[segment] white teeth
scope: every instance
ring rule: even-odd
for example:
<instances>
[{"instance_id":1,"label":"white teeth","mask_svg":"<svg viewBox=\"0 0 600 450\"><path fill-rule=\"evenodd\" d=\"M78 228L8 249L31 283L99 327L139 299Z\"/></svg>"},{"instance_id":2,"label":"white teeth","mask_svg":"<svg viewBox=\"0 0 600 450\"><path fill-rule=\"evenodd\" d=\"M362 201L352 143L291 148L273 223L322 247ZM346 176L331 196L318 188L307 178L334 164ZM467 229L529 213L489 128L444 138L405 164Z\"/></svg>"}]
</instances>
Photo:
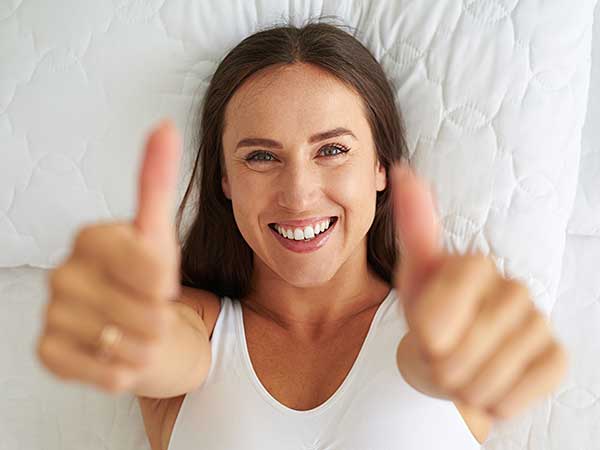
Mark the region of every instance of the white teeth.
<instances>
[{"instance_id":1,"label":"white teeth","mask_svg":"<svg viewBox=\"0 0 600 450\"><path fill-rule=\"evenodd\" d=\"M286 229L282 226L278 224L275 224L275 228L279 234L286 238L294 240L308 240L312 239L317 235L327 230L330 224L330 218L321 222L317 223L314 227L309 225L303 228Z\"/></svg>"},{"instance_id":2,"label":"white teeth","mask_svg":"<svg viewBox=\"0 0 600 450\"><path fill-rule=\"evenodd\" d=\"M305 238L309 239L315 237L315 234L313 228L310 226L308 226L304 228L303 233Z\"/></svg>"}]
</instances>

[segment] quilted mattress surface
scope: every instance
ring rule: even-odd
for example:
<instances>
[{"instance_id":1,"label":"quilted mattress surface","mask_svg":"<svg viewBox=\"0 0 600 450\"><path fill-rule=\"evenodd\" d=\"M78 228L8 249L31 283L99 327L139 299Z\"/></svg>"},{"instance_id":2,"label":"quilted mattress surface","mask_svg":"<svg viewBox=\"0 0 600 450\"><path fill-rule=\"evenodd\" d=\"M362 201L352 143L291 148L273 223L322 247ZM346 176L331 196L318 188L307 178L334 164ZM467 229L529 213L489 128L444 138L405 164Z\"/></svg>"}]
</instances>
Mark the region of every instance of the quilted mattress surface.
<instances>
[{"instance_id":1,"label":"quilted mattress surface","mask_svg":"<svg viewBox=\"0 0 600 450\"><path fill-rule=\"evenodd\" d=\"M84 385L61 383L42 369L33 354L46 297L46 271L62 261L78 228L86 223L134 216L139 158L147 130L162 117L171 116L184 136L185 152L181 175L180 194L187 183L193 155L196 111L212 72L226 51L260 26L283 20L298 24L319 14L334 15L358 30L357 35L381 62L395 88L406 121L411 163L435 190L446 248L462 252L473 247L491 253L503 274L526 281L538 306L548 314L571 354L571 368L560 389L522 416L495 426L483 449L600 449L600 295L600 281L596 275L600 253L600 134L595 120L600 103L600 25L592 31L595 0L542 2L525 0L314 1L70 0L0 0L0 322L0 389L0 449L148 448L136 399L129 395L111 397Z\"/></svg>"}]
</instances>

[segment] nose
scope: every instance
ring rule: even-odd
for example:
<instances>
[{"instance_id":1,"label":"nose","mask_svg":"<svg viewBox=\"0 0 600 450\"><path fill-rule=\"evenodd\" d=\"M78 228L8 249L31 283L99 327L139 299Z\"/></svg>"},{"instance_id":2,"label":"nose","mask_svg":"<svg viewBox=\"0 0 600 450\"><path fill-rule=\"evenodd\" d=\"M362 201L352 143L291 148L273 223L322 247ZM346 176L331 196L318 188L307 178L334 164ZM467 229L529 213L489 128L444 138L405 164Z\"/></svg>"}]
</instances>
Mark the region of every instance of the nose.
<instances>
[{"instance_id":1,"label":"nose","mask_svg":"<svg viewBox=\"0 0 600 450\"><path fill-rule=\"evenodd\" d=\"M318 170L313 167L308 167L297 164L289 165L289 169L282 171L279 177L276 189L277 193L278 205L285 209L295 212L308 211L313 209L320 195L321 185L321 179L319 175Z\"/></svg>"}]
</instances>

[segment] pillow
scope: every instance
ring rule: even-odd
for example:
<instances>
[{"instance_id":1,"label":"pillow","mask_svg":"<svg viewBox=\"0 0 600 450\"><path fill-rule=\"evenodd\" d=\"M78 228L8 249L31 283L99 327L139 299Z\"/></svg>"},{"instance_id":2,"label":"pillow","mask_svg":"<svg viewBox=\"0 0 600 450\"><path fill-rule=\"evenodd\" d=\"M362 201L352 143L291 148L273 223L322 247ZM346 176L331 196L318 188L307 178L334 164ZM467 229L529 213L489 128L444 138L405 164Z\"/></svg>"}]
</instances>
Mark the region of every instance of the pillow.
<instances>
[{"instance_id":1,"label":"pillow","mask_svg":"<svg viewBox=\"0 0 600 450\"><path fill-rule=\"evenodd\" d=\"M600 171L600 128L596 125L600 112L600 8L596 7L594 14L595 18L592 47L592 60L587 115L582 134L582 144L581 157L579 163L579 180L572 214L569 222L567 231L571 234L593 237L600 237L600 191L599 187Z\"/></svg>"},{"instance_id":2,"label":"pillow","mask_svg":"<svg viewBox=\"0 0 600 450\"><path fill-rule=\"evenodd\" d=\"M289 18L297 25L320 15L335 15L357 30L355 35L370 48L394 84L405 119L412 166L434 188L447 249L461 251L474 247L490 253L506 275L525 279L540 306L549 309L553 303L560 272L567 221L573 205L588 86L592 12L595 1L543 3L531 0L325 1L280 2L273 0L201 2L182 0L163 2L65 0L59 4L51 2L14 2L0 8L0 220L0 267L27 265L49 268L59 264L70 250L77 229L89 222L134 218L137 198L137 175L148 130L163 117L172 117L183 135L185 148L179 190L181 198L189 177L196 143L192 138L198 127L196 115L204 91L220 58L241 39L260 28Z\"/></svg>"}]
</instances>

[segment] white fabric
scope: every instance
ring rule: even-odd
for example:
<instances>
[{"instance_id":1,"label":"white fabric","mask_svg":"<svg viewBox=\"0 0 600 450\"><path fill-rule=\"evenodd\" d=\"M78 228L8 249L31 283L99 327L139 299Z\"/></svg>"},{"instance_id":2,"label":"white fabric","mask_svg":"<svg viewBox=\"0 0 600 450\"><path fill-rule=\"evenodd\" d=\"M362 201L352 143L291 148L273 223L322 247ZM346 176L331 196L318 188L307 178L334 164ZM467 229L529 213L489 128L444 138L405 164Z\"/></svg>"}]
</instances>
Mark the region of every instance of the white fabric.
<instances>
[{"instance_id":1,"label":"white fabric","mask_svg":"<svg viewBox=\"0 0 600 450\"><path fill-rule=\"evenodd\" d=\"M581 156L579 167L579 180L574 208L568 224L568 233L578 235L600 237L600 128L598 124L600 113L600 24L600 8L596 7L594 16L595 20L593 39L591 81L589 89L589 101L587 111L587 116L583 131Z\"/></svg>"},{"instance_id":2,"label":"white fabric","mask_svg":"<svg viewBox=\"0 0 600 450\"><path fill-rule=\"evenodd\" d=\"M211 341L213 360L206 380L200 387L186 395L175 424L168 450L190 450L200 448L204 450L256 449L299 450L336 449L359 450L394 448L408 450L434 449L457 450L479 449L480 447L452 402L429 397L415 390L404 381L397 367L395 355L397 346L407 328L396 291L392 289L378 308L357 359L342 384L332 396L314 409L303 411L291 409L273 398L259 380L252 366L245 338L242 309L239 301L225 297L221 299L221 308Z\"/></svg>"}]
</instances>

